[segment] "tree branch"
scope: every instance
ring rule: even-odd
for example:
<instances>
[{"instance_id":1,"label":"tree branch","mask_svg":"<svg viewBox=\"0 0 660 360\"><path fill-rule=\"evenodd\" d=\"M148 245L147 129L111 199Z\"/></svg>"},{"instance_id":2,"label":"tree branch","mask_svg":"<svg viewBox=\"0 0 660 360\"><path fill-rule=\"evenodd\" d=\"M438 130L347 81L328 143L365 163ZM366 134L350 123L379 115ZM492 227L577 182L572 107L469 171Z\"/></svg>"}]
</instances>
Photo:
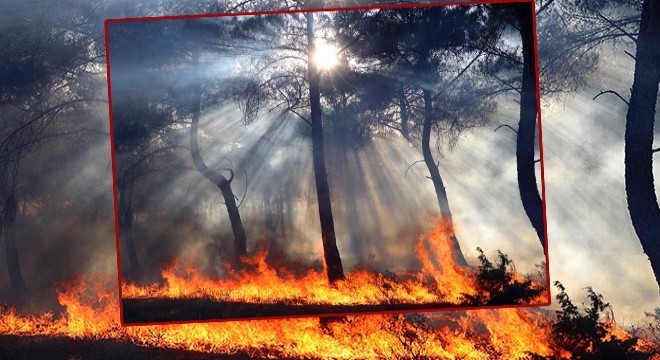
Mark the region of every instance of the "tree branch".
<instances>
[{"instance_id":1,"label":"tree branch","mask_svg":"<svg viewBox=\"0 0 660 360\"><path fill-rule=\"evenodd\" d=\"M245 191L237 207L237 208L241 209L240 208L247 195L248 189L248 182L249 182L248 178L248 174L246 170L244 170L245 175L245 179L246 183Z\"/></svg>"},{"instance_id":2,"label":"tree branch","mask_svg":"<svg viewBox=\"0 0 660 360\"><path fill-rule=\"evenodd\" d=\"M290 112L296 115L300 118L305 122L311 126L311 121L309 120L305 117L293 109L289 109Z\"/></svg>"},{"instance_id":3,"label":"tree branch","mask_svg":"<svg viewBox=\"0 0 660 360\"><path fill-rule=\"evenodd\" d=\"M505 124L497 127L497 128L493 131L496 132L501 128L506 127L504 128L508 128L515 133L518 134L518 131L516 130L511 126L507 124Z\"/></svg>"},{"instance_id":4,"label":"tree branch","mask_svg":"<svg viewBox=\"0 0 660 360\"><path fill-rule=\"evenodd\" d=\"M410 165L406 170L404 174L404 178L407 177L407 174L410 169L415 165L419 163L421 163L425 161L426 160L421 160L417 161Z\"/></svg>"},{"instance_id":5,"label":"tree branch","mask_svg":"<svg viewBox=\"0 0 660 360\"><path fill-rule=\"evenodd\" d=\"M595 100L602 95L607 94L612 94L616 96L627 105L630 106L629 101L628 101L615 91L611 90L606 90L608 91L602 91L593 98L592 100Z\"/></svg>"},{"instance_id":6,"label":"tree branch","mask_svg":"<svg viewBox=\"0 0 660 360\"><path fill-rule=\"evenodd\" d=\"M536 13L537 16L548 8L548 6L552 4L554 1L555 0L550 0L547 2L538 9Z\"/></svg>"},{"instance_id":7,"label":"tree branch","mask_svg":"<svg viewBox=\"0 0 660 360\"><path fill-rule=\"evenodd\" d=\"M630 39L635 43L636 43L637 39L635 36L624 29L615 22L601 14L599 11L596 15L605 21L610 25L618 30L624 35Z\"/></svg>"}]
</instances>

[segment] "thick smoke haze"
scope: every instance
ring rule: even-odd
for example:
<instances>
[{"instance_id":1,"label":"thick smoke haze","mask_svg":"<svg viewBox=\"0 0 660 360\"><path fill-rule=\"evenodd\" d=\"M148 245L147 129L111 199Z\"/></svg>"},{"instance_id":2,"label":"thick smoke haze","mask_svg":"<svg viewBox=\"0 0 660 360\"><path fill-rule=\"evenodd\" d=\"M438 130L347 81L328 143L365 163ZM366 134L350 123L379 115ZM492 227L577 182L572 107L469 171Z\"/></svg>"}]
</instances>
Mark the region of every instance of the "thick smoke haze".
<instances>
[{"instance_id":1,"label":"thick smoke haze","mask_svg":"<svg viewBox=\"0 0 660 360\"><path fill-rule=\"evenodd\" d=\"M586 286L591 286L613 306L617 320L627 325L643 320L643 313L659 306L658 289L650 266L631 225L625 197L623 171L623 140L626 106L616 98L607 96L591 100L601 90L613 89L626 96L632 83L633 63L619 48L602 47L599 68L579 92L542 99L543 136L551 281L560 280L574 299L581 300ZM71 141L61 147L57 141L45 142L22 166L21 183L40 189L38 195L22 203L17 228L22 267L31 295L21 299L25 311L46 308L44 298L54 299L53 284L76 275L96 274L116 277L116 258L107 108L99 106L87 120L92 128L101 132L73 146ZM499 124L516 125L519 116L513 96L501 98L489 125L466 134L453 149L445 149L439 159L456 223L457 236L470 263L476 263L475 247L480 246L491 256L498 249L509 254L521 272L532 272L543 259L538 242L520 204L515 177L515 134L504 128L493 132ZM371 147L358 155L366 173L387 174L392 184L374 184L384 188L395 184L422 220L433 213L427 199L433 198L433 187L426 178L423 164L416 165L404 176L408 165L421 159L418 150L403 142L377 139ZM200 228L179 230L157 239L141 237L140 255L146 259L145 267L157 268L159 262L175 256L196 257L216 247L206 234L211 233L220 238L229 236L207 222L201 222ZM171 206L194 191L197 200L206 197L209 218L222 219L225 213L213 187L193 171L181 172L167 186L155 187L150 207ZM309 144L303 139L294 142L299 157L281 160L278 150L269 149L269 160L259 165L280 170L282 175L295 177L296 184L290 191L308 198L313 184L309 167ZM96 24L102 34L102 18L109 17L190 13L195 6L189 5L176 7L163 3L163 11L153 11L131 1L106 1L100 7L107 10ZM295 256L318 253L318 247L310 239L319 238L314 230L294 236L299 243ZM382 258L399 256L407 250L391 246L377 246L374 239L359 251L366 255L377 252ZM264 193L266 180L257 176L249 176L245 207ZM367 234L377 228L389 237L400 232L413 245L419 231L383 227L365 220ZM0 300L16 300L5 270L0 275ZM226 131L205 124L215 113L234 109L207 110L202 126L209 135ZM82 224L77 219L79 210L73 211L65 202L69 198L91 218ZM207 139L202 138L204 152L225 152L225 147L214 148ZM246 220L251 245L261 238L257 227L251 228ZM43 16L49 9L40 1L31 10L35 16ZM244 174L237 172L237 195L243 195ZM325 1L326 6L353 6L357 2ZM398 154L403 158L383 164L377 159ZM248 133L253 135L268 130L255 123ZM297 128L284 126L278 129L285 138ZM207 11L211 2L199 2L198 12ZM314 228L311 214L300 228ZM315 214L315 210L300 205L300 212ZM341 252L354 250L340 240ZM9 28L10 22L0 21L0 31ZM6 259L0 255L0 269L6 269ZM12 10L20 4L16 2L2 5ZM264 1L263 8L282 6ZM222 126L241 128L240 124L226 123ZM99 86L100 97L105 96L105 87ZM340 239L349 237L338 228ZM12 11L2 12L13 20ZM183 160L187 154L183 149L179 154ZM349 166L358 166L357 158ZM656 180L660 174L656 166Z\"/></svg>"},{"instance_id":2,"label":"thick smoke haze","mask_svg":"<svg viewBox=\"0 0 660 360\"><path fill-rule=\"evenodd\" d=\"M228 178L234 173L233 189L240 204L240 215L247 233L248 251L252 253L269 242L295 261L316 265L322 260L319 241L321 237L312 163L312 147L308 126L295 116L267 106L248 123L237 106L227 99L223 105L203 108L199 132L201 155L210 168L221 169ZM407 142L398 132L380 132L370 141L354 140L350 129L341 130L343 113L329 111L326 120L326 157L338 246L346 271L356 266L399 272L419 268L415 252L416 243L440 216L433 186L427 175L418 141ZM186 101L186 85L175 89L168 79L184 72L207 87L220 83L220 96L239 80L241 72L280 74L279 67L291 71L302 64L297 59L273 63L271 58L290 56L286 51L258 50L248 53L239 49L259 47L239 38L235 40L212 37L208 45L201 41L199 46L209 46L211 51L200 56L202 64L191 72L187 56L176 57L181 45L196 38L185 29L218 25L230 29L234 24L249 21L248 16L234 19L228 18L111 24L109 33L115 133L115 141L129 148L116 147L117 173L120 178L135 160L154 150L128 147L140 133L129 131L136 117L128 108L134 98L148 100L164 87L173 87L167 93L174 103ZM520 272L526 274L544 271L543 250L521 206L516 177L515 138L511 133L493 133L495 127L516 118L516 103L506 96L500 96L501 111L491 111L486 128L463 132L457 143L443 135L433 140L456 220L459 240L469 263L479 265L477 248L481 248L493 259L499 249L510 255ZM143 271L153 280L164 265L174 260L190 261L211 273L225 271L219 263L228 261L232 253L231 225L217 187L194 170L189 149L177 151L177 159L163 159L164 163L182 164L177 168L155 172L135 181L131 201L135 217L133 242ZM176 120L176 134L169 140L183 149L189 144L189 130L184 117ZM157 48L141 42L140 36L152 37L155 28L158 32ZM517 39L507 38L508 47L520 46ZM267 29L253 37L259 38L272 36ZM127 252L122 252L123 266L127 267ZM275 35L271 41L277 44L284 41ZM129 229L120 227L120 235L125 236ZM270 15L287 19L292 15ZM321 80L330 83L329 75ZM384 91L373 87L372 92Z\"/></svg>"}]
</instances>

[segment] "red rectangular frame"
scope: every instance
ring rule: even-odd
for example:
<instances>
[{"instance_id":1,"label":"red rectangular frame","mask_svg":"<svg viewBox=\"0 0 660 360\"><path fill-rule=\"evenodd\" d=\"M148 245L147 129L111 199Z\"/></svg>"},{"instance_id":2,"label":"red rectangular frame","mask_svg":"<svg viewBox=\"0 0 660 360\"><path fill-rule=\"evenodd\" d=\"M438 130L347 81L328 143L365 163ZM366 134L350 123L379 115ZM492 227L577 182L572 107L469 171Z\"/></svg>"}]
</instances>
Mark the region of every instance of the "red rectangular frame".
<instances>
[{"instance_id":1,"label":"red rectangular frame","mask_svg":"<svg viewBox=\"0 0 660 360\"><path fill-rule=\"evenodd\" d=\"M110 18L104 20L104 30L107 88L108 93L110 145L111 154L115 233L115 242L117 258L118 291L120 315L120 322L122 326L135 326L180 324L278 319L321 317L356 316L365 315L455 311L493 309L541 307L551 305L550 273L548 241L547 208L542 132L540 92L540 83L536 13L536 8L534 0L476 0L474 1L457 1L422 3L406 3L383 5L371 5L347 7L335 7L304 9L290 9L240 12L162 16L129 17L123 18ZM212 319L181 321L132 323L125 323L123 315L122 280L119 224L118 209L118 195L116 173L116 162L114 150L115 141L112 108L112 96L109 33L109 24L113 23L210 18L257 15L267 15L326 12L331 11L352 11L378 9L427 8L442 6L457 6L499 4L512 4L514 3L531 3L532 9L532 29L534 36L534 65L536 85L537 125L540 159L542 209L543 213L546 256L545 272L548 298L546 303L530 305L526 304L499 305L467 307L418 309L414 310L368 311L349 313L330 313L315 315L297 315L256 317L236 319Z\"/></svg>"}]
</instances>

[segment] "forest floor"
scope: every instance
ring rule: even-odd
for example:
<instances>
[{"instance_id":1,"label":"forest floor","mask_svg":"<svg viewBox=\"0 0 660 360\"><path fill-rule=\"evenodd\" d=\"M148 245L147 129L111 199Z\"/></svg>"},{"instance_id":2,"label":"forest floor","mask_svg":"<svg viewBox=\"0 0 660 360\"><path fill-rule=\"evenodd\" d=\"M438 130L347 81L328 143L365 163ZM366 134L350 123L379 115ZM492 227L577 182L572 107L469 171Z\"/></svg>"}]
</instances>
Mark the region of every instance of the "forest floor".
<instances>
[{"instance_id":1,"label":"forest floor","mask_svg":"<svg viewBox=\"0 0 660 360\"><path fill-rule=\"evenodd\" d=\"M211 299L198 298L188 299L151 298L147 299L122 299L124 323L129 324L199 320L218 320L260 318L288 316L310 316L328 314L336 315L357 313L414 311L450 309L460 307L459 305L448 303L422 304L391 304L369 305L304 305L248 303L240 302L222 302Z\"/></svg>"}]
</instances>

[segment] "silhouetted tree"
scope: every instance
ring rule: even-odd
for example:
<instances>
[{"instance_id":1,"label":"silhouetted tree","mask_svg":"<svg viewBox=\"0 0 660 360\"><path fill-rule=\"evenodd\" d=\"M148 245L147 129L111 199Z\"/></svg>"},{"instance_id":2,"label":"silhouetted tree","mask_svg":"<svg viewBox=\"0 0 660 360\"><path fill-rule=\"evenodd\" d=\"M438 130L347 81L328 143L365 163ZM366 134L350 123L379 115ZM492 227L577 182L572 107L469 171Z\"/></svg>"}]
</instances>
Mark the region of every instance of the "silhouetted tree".
<instances>
[{"instance_id":1,"label":"silhouetted tree","mask_svg":"<svg viewBox=\"0 0 660 360\"><path fill-rule=\"evenodd\" d=\"M245 232L234 193L231 186L234 179L234 170L230 167L227 169L231 175L227 178L219 172L208 167L203 159L198 141L199 123L201 111L202 93L201 82L193 83L192 114L192 119L190 131L190 148L193 162L198 171L206 178L219 188L223 197L229 218L234 238L234 255L236 259L247 254L247 244ZM193 69L199 69L199 63L198 54L193 54Z\"/></svg>"},{"instance_id":2,"label":"silhouetted tree","mask_svg":"<svg viewBox=\"0 0 660 360\"><path fill-rule=\"evenodd\" d=\"M625 144L625 188L632 224L644 251L648 256L658 284L660 284L660 212L654 187L653 170L653 155L659 151L653 149L655 113L660 75L660 68L657 63L660 58L660 33L657 25L660 20L660 10L654 1L626 0L593 1L568 1L560 2L549 9L552 14L558 14L563 18L569 35L564 51L559 50L546 67L553 69L563 68L555 64L565 58L592 58L589 69L596 68L598 57L594 50L604 43L617 44L636 45L638 53L625 52L635 63L633 83L629 100L618 93L616 89L601 91L594 99L606 94L616 97L627 105ZM566 79L571 76L559 76Z\"/></svg>"},{"instance_id":3,"label":"silhouetted tree","mask_svg":"<svg viewBox=\"0 0 660 360\"><path fill-rule=\"evenodd\" d=\"M251 49L262 55L261 61L249 76L242 93L238 94L245 121L249 123L256 120L261 110L265 107L278 111L282 114L292 114L311 126L312 157L325 262L329 281L333 282L344 278L342 263L337 246L335 229L325 157L323 125L323 116L321 106L321 74L313 58L316 47L316 27L318 21L312 13L307 13L267 18L257 17L236 33L236 39L245 40L245 44L236 44L237 48ZM267 25L255 31L254 27L260 20ZM282 35L282 28L287 28L286 35ZM279 33L274 42L272 35ZM298 6L305 5L299 2Z\"/></svg>"},{"instance_id":4,"label":"silhouetted tree","mask_svg":"<svg viewBox=\"0 0 660 360\"><path fill-rule=\"evenodd\" d=\"M660 286L660 211L654 186L653 167L653 155L660 150L653 150L654 130L656 107L660 77L660 4L656 1L645 0L643 3L639 31L636 41L637 47L634 78L626 120L625 145L625 177L628 206L633 225L645 252L649 257L657 281Z\"/></svg>"},{"instance_id":5,"label":"silhouetted tree","mask_svg":"<svg viewBox=\"0 0 660 360\"><path fill-rule=\"evenodd\" d=\"M517 137L516 154L518 186L523 207L537 234L545 252L547 253L544 229L543 204L537 186L535 163L535 148L537 132L537 117L538 113L537 102L537 85L534 32L532 24L534 14L531 3L520 3L514 5L522 43L522 59L523 63L520 96L520 114Z\"/></svg>"},{"instance_id":6,"label":"silhouetted tree","mask_svg":"<svg viewBox=\"0 0 660 360\"><path fill-rule=\"evenodd\" d=\"M316 50L316 42L313 13L305 13L306 23L307 47L307 79L309 83L310 119L312 130L312 143L313 161L320 221L323 246L328 278L331 283L344 278L343 268L336 242L336 238L330 193L330 189L326 170L324 149L323 130L320 96L320 73L317 65L313 59L313 55Z\"/></svg>"},{"instance_id":7,"label":"silhouetted tree","mask_svg":"<svg viewBox=\"0 0 660 360\"><path fill-rule=\"evenodd\" d=\"M94 100L85 94L79 80L89 70L87 66L96 62L100 47L94 41L93 34L89 28L93 13L85 14L89 8L82 5L70 8L67 13L53 11L46 15L27 6L18 7L11 22L7 23L0 35L0 58L3 64L0 68L0 110L2 114L2 125L0 129L0 237L4 244L4 252L7 259L8 271L12 287L19 289L25 286L20 266L18 244L14 231L21 200L20 168L24 159L34 153L46 140L71 133L72 129L66 124L55 124L58 117L83 108L85 103ZM19 18L27 20L18 22Z\"/></svg>"},{"instance_id":8,"label":"silhouetted tree","mask_svg":"<svg viewBox=\"0 0 660 360\"><path fill-rule=\"evenodd\" d=\"M495 29L486 25L484 7L471 8L465 7L451 8L443 7L388 10L378 10L365 15L361 13L349 13L339 14L336 20L339 38L344 46L359 58L379 61L379 65L372 64L370 68L390 76L394 85L390 89L382 88L389 100L399 106L397 128L406 139L410 139L409 121L414 110L420 123L415 125L421 130L421 151L435 189L436 199L443 219L453 227L453 220L443 179L431 148L431 136L434 130L439 133L443 130L456 139L461 132L476 125L486 112L481 98L473 93L458 90L453 87L474 61L468 61L467 67L452 80L441 77L440 73L450 68L451 59L463 58L475 42L489 42L495 39ZM453 233L452 240L457 262L465 266L466 262L456 237ZM457 94L463 94L462 100Z\"/></svg>"}]
</instances>

